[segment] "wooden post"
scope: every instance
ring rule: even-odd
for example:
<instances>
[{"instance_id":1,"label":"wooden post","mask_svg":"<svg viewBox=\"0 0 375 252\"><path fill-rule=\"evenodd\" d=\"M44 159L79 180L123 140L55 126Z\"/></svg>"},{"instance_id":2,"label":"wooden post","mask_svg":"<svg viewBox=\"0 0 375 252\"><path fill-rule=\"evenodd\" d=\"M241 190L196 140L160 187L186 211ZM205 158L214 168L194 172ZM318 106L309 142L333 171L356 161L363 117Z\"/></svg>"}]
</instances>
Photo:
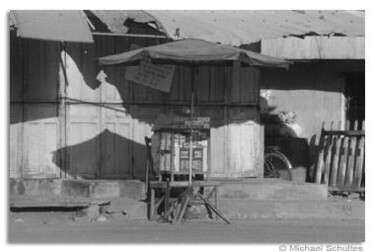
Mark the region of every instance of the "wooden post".
<instances>
[{"instance_id":1,"label":"wooden post","mask_svg":"<svg viewBox=\"0 0 375 252\"><path fill-rule=\"evenodd\" d=\"M154 210L155 204L155 189L153 188L151 188L150 203L150 215L149 219L152 220L153 220L155 213L155 208Z\"/></svg>"},{"instance_id":2,"label":"wooden post","mask_svg":"<svg viewBox=\"0 0 375 252\"><path fill-rule=\"evenodd\" d=\"M177 217L175 221L175 224L180 224L184 215L188 204L190 199L189 197L190 197L189 195L185 195L185 197L183 199L182 206L181 204L180 210Z\"/></svg>"},{"instance_id":3,"label":"wooden post","mask_svg":"<svg viewBox=\"0 0 375 252\"><path fill-rule=\"evenodd\" d=\"M219 208L219 187L217 186L214 187L215 191L215 198L214 202L216 203L214 203L216 208ZM215 219L218 220L219 217L216 213L215 215Z\"/></svg>"},{"instance_id":4,"label":"wooden post","mask_svg":"<svg viewBox=\"0 0 375 252\"><path fill-rule=\"evenodd\" d=\"M324 162L324 172L323 183L327 185L329 184L330 175L331 163L331 157L333 142L333 136L329 136L327 137L326 146L327 144L326 151L327 151L326 158Z\"/></svg>"},{"instance_id":5,"label":"wooden post","mask_svg":"<svg viewBox=\"0 0 375 252\"><path fill-rule=\"evenodd\" d=\"M353 185L353 175L355 167L356 148L357 144L357 137L354 136L349 138L350 142L348 145L349 150L348 151L348 160L346 176L345 181L345 187L348 188L352 187ZM357 119L354 123L354 129L355 131L358 130L358 123Z\"/></svg>"},{"instance_id":6,"label":"wooden post","mask_svg":"<svg viewBox=\"0 0 375 252\"><path fill-rule=\"evenodd\" d=\"M364 136L360 138L357 151L358 156L357 157L355 165L354 178L354 187L358 188L361 187L362 178L364 170L363 171L364 162L365 142L365 138Z\"/></svg>"},{"instance_id":7,"label":"wooden post","mask_svg":"<svg viewBox=\"0 0 375 252\"><path fill-rule=\"evenodd\" d=\"M71 162L67 162L68 155L67 154L67 149L65 148L67 144L67 134L66 129L68 128L67 123L67 109L66 102L67 92L66 88L68 83L66 54L67 54L67 45L65 41L62 44L60 57L64 57L60 59L60 71L59 82L58 99L59 103L58 107L59 125L59 147L61 151L60 160L60 177L65 179L67 176L67 172L68 168L67 165ZM76 177L76 172L73 176Z\"/></svg>"},{"instance_id":8,"label":"wooden post","mask_svg":"<svg viewBox=\"0 0 375 252\"><path fill-rule=\"evenodd\" d=\"M322 177L322 173L324 165L323 154L324 156L324 149L321 149L319 152L318 159L317 168L316 166L315 182L319 184L321 183Z\"/></svg>"},{"instance_id":9,"label":"wooden post","mask_svg":"<svg viewBox=\"0 0 375 252\"><path fill-rule=\"evenodd\" d=\"M324 130L325 122L322 123L321 133L319 141L319 151L318 156L317 163L315 171L315 183L316 183L320 184L321 182L322 175L324 164L324 159L323 161L324 155L324 149L325 137L324 133L325 129Z\"/></svg>"},{"instance_id":10,"label":"wooden post","mask_svg":"<svg viewBox=\"0 0 375 252\"><path fill-rule=\"evenodd\" d=\"M170 198L170 183L167 179L165 191L164 207L164 214L166 214L166 212L169 208Z\"/></svg>"},{"instance_id":11,"label":"wooden post","mask_svg":"<svg viewBox=\"0 0 375 252\"><path fill-rule=\"evenodd\" d=\"M194 113L194 98L195 72L195 67L192 67L192 71L191 88L191 95L190 122L190 133L189 140L190 138L189 145L189 179L188 184L189 182L189 187L192 186L192 176L193 156L193 125L192 125Z\"/></svg>"},{"instance_id":12,"label":"wooden post","mask_svg":"<svg viewBox=\"0 0 375 252\"><path fill-rule=\"evenodd\" d=\"M339 136L335 136L333 142L334 149L332 150L333 154L332 167L330 177L330 181L329 185L334 187L336 186L338 167L340 153L341 139L343 139Z\"/></svg>"},{"instance_id":13,"label":"wooden post","mask_svg":"<svg viewBox=\"0 0 375 252\"><path fill-rule=\"evenodd\" d=\"M346 171L347 167L347 161L348 143L348 137L344 137L340 150L340 157L338 173L337 184L338 187L344 187Z\"/></svg>"},{"instance_id":14,"label":"wooden post","mask_svg":"<svg viewBox=\"0 0 375 252\"><path fill-rule=\"evenodd\" d=\"M175 169L174 165L175 147L175 135L173 132L171 135L170 156L170 168L171 180L173 183L174 179L174 175Z\"/></svg>"},{"instance_id":15,"label":"wooden post","mask_svg":"<svg viewBox=\"0 0 375 252\"><path fill-rule=\"evenodd\" d=\"M350 130L350 122L348 119L345 124L345 130Z\"/></svg>"}]
</instances>

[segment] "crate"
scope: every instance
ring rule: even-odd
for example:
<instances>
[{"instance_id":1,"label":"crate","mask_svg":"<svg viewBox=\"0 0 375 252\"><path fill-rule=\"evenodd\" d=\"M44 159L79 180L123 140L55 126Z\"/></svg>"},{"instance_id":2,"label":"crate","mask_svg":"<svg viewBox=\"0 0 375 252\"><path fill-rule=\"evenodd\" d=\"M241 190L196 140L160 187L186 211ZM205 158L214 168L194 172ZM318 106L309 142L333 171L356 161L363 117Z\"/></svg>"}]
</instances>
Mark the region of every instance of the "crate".
<instances>
[{"instance_id":1,"label":"crate","mask_svg":"<svg viewBox=\"0 0 375 252\"><path fill-rule=\"evenodd\" d=\"M189 135L179 132L168 132L164 131L160 132L161 136L160 147L160 173L183 174L189 174L190 140ZM208 172L208 159L209 137L209 130L200 130L199 132L195 132L193 136L192 148L193 152L193 161L192 168L193 174L204 174Z\"/></svg>"}]
</instances>

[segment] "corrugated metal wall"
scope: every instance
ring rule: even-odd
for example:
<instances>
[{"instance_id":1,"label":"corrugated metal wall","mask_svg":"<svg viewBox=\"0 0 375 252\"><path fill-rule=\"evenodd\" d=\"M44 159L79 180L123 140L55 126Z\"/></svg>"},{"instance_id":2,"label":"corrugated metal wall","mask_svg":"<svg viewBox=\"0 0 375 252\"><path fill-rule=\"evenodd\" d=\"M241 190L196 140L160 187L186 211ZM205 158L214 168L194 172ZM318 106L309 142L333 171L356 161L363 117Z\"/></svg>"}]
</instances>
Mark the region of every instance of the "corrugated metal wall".
<instances>
[{"instance_id":1,"label":"corrugated metal wall","mask_svg":"<svg viewBox=\"0 0 375 252\"><path fill-rule=\"evenodd\" d=\"M59 47L57 43L17 39L11 32L10 41L10 102L10 177L31 177L35 178L54 177L60 177L60 164L58 160L54 160L53 152L61 147L59 139L61 126L59 121L58 110L58 73Z\"/></svg>"},{"instance_id":2,"label":"corrugated metal wall","mask_svg":"<svg viewBox=\"0 0 375 252\"><path fill-rule=\"evenodd\" d=\"M165 93L125 81L126 68L115 66L99 69L95 61L96 57L129 50L133 44L144 46L162 42L156 39L96 37L94 45L84 44L67 44L65 53L62 44L57 43L17 39L11 36L11 113L10 140L10 177L101 178L142 178L145 173L145 154L144 137L152 135L151 128L158 115L183 106L189 106L190 98L191 73L189 68L177 66L170 93ZM263 142L257 107L259 95L259 70L252 68L243 69L236 67L199 67L196 79L196 115L211 117L211 152L209 156L212 177L262 176Z\"/></svg>"}]
</instances>

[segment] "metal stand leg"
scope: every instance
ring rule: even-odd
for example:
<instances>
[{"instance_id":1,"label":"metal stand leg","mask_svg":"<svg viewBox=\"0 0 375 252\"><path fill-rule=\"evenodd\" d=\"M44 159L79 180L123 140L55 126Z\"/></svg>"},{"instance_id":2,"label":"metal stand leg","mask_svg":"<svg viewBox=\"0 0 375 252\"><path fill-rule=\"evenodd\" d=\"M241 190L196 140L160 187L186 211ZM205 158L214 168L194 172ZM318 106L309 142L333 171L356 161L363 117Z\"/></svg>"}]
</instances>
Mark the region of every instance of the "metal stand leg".
<instances>
[{"instance_id":1,"label":"metal stand leg","mask_svg":"<svg viewBox=\"0 0 375 252\"><path fill-rule=\"evenodd\" d=\"M181 224L181 221L184 215L188 204L190 199L190 196L189 195L185 195L183 199L182 205L180 209L180 213L179 211L177 218L174 223L177 224Z\"/></svg>"},{"instance_id":2,"label":"metal stand leg","mask_svg":"<svg viewBox=\"0 0 375 252\"><path fill-rule=\"evenodd\" d=\"M149 220L153 220L155 215L155 189L151 188L150 207L150 213Z\"/></svg>"},{"instance_id":3,"label":"metal stand leg","mask_svg":"<svg viewBox=\"0 0 375 252\"><path fill-rule=\"evenodd\" d=\"M213 211L222 219L228 224L230 224L230 222L220 211L207 200L201 195L198 195L211 209Z\"/></svg>"},{"instance_id":4,"label":"metal stand leg","mask_svg":"<svg viewBox=\"0 0 375 252\"><path fill-rule=\"evenodd\" d=\"M219 200L218 199L219 195L218 188L216 185L214 188L215 192L215 196L214 200L215 204L214 202L216 208L218 208L218 204ZM215 215L215 219L218 220L219 218L219 217L216 213Z\"/></svg>"},{"instance_id":5,"label":"metal stand leg","mask_svg":"<svg viewBox=\"0 0 375 252\"><path fill-rule=\"evenodd\" d=\"M164 215L166 215L166 213L168 210L170 206L170 183L171 182L167 181L165 190L165 194L164 209Z\"/></svg>"}]
</instances>

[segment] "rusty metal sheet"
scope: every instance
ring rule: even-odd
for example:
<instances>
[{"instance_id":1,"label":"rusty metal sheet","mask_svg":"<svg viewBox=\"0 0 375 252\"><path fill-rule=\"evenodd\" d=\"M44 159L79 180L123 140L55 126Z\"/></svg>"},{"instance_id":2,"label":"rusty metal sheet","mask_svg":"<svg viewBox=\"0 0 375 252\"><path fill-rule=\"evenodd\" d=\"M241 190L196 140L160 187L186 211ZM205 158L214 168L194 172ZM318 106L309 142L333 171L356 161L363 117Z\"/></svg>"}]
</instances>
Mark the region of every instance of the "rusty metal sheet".
<instances>
[{"instance_id":1,"label":"rusty metal sheet","mask_svg":"<svg viewBox=\"0 0 375 252\"><path fill-rule=\"evenodd\" d=\"M338 60L348 59L365 60L365 37L357 37L353 38L343 37L324 37L310 36L302 39L300 38L292 37L263 40L261 44L261 52L266 55L277 57L283 57L289 59L308 59L306 60L315 59L340 59Z\"/></svg>"},{"instance_id":2,"label":"rusty metal sheet","mask_svg":"<svg viewBox=\"0 0 375 252\"><path fill-rule=\"evenodd\" d=\"M365 23L364 12L357 11L313 10L300 11L284 10L217 10L213 11L205 10L147 10L146 12L150 14L162 24L168 36L172 38L184 39L189 38L198 38L230 45L238 46L255 42L265 39L275 38L292 35L299 35L314 34L321 35L342 34L349 37L365 36Z\"/></svg>"},{"instance_id":3,"label":"rusty metal sheet","mask_svg":"<svg viewBox=\"0 0 375 252\"><path fill-rule=\"evenodd\" d=\"M124 25L125 21L129 19L133 20L138 23L150 23L155 22L155 19L146 12L141 10L123 10L119 11L115 10L90 10L90 12L94 14L100 21L104 23L111 32L116 33L128 33L129 28Z\"/></svg>"},{"instance_id":4,"label":"rusty metal sheet","mask_svg":"<svg viewBox=\"0 0 375 252\"><path fill-rule=\"evenodd\" d=\"M92 35L89 26L87 22L87 18L82 11L78 10L12 10L10 17L10 25L15 26L17 29L18 36L25 38L39 39L42 40L65 41L74 42L93 43Z\"/></svg>"}]
</instances>

